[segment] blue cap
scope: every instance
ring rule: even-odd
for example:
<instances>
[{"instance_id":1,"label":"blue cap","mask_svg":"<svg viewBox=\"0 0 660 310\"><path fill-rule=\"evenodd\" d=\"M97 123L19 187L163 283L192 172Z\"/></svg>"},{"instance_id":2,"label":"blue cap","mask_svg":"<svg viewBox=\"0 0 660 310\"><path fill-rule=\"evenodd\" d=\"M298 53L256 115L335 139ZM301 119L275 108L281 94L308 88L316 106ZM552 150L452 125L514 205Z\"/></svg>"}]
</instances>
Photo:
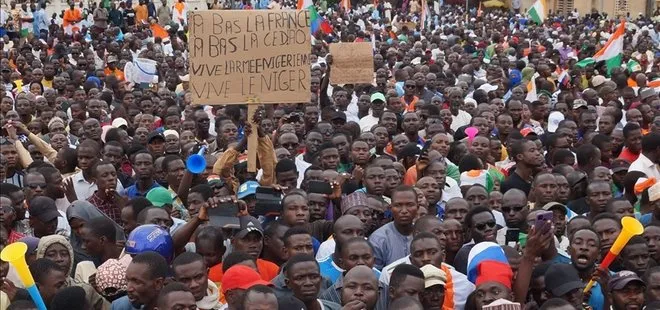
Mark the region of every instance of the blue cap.
<instances>
[{"instance_id":1,"label":"blue cap","mask_svg":"<svg viewBox=\"0 0 660 310\"><path fill-rule=\"evenodd\" d=\"M238 199L243 199L248 196L257 194L256 193L256 189L260 186L258 182L254 181L247 181L239 186L239 188L237 196Z\"/></svg>"}]
</instances>

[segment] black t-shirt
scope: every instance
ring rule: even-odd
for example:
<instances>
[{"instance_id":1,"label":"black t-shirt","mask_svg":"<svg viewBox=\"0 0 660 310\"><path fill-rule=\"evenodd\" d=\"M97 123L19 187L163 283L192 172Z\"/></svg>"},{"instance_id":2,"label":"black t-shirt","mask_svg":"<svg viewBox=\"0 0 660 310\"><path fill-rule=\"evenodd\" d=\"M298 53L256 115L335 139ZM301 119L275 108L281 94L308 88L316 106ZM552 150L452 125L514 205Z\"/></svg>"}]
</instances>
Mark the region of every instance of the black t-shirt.
<instances>
[{"instance_id":1,"label":"black t-shirt","mask_svg":"<svg viewBox=\"0 0 660 310\"><path fill-rule=\"evenodd\" d=\"M523 180L517 173L513 172L501 183L501 192L504 193L508 190L514 188L524 191L527 196L531 190L531 183Z\"/></svg>"},{"instance_id":2,"label":"black t-shirt","mask_svg":"<svg viewBox=\"0 0 660 310\"><path fill-rule=\"evenodd\" d=\"M569 201L567 205L567 207L573 211L578 214L583 214L588 213L590 209L586 202L586 197L582 197L575 200Z\"/></svg>"},{"instance_id":3,"label":"black t-shirt","mask_svg":"<svg viewBox=\"0 0 660 310\"><path fill-rule=\"evenodd\" d=\"M123 17L125 21L126 25L131 26L135 25L135 12L133 8L126 8L123 13Z\"/></svg>"}]
</instances>

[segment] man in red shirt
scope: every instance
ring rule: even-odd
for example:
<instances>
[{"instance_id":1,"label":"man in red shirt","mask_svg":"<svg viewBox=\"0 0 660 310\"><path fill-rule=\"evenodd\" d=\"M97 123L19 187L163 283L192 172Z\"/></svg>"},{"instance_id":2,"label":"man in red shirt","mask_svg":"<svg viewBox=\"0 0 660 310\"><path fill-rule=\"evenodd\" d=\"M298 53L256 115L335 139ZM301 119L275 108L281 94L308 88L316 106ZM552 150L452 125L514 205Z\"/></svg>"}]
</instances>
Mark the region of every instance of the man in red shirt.
<instances>
[{"instance_id":1,"label":"man in red shirt","mask_svg":"<svg viewBox=\"0 0 660 310\"><path fill-rule=\"evenodd\" d=\"M641 150L641 143L642 135L641 126L634 122L628 122L623 129L624 143L624 147L619 156L620 159L624 159L631 163L635 161L639 157Z\"/></svg>"}]
</instances>

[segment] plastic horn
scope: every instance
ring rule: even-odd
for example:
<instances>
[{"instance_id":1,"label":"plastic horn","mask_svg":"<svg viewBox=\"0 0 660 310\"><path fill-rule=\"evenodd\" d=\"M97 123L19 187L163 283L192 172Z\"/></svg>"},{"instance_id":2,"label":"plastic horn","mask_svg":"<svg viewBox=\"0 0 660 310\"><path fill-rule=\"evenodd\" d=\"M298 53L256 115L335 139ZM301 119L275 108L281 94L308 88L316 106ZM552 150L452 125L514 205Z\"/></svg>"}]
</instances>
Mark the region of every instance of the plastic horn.
<instances>
[{"instance_id":1,"label":"plastic horn","mask_svg":"<svg viewBox=\"0 0 660 310\"><path fill-rule=\"evenodd\" d=\"M464 130L465 133L468 137L468 141L471 142L478 133L478 128L474 127L469 127Z\"/></svg>"},{"instance_id":2,"label":"plastic horn","mask_svg":"<svg viewBox=\"0 0 660 310\"><path fill-rule=\"evenodd\" d=\"M36 305L38 310L46 310L46 307L29 269L25 259L25 255L28 248L26 244L22 242L15 242L5 247L0 254L0 259L10 264L15 268L22 283L30 295Z\"/></svg>"},{"instance_id":3,"label":"plastic horn","mask_svg":"<svg viewBox=\"0 0 660 310\"><path fill-rule=\"evenodd\" d=\"M206 161L204 157L204 154L206 150L206 146L202 146L198 153L189 156L186 162L186 165L189 171L194 174L199 174L203 172L206 168Z\"/></svg>"},{"instance_id":4,"label":"plastic horn","mask_svg":"<svg viewBox=\"0 0 660 310\"><path fill-rule=\"evenodd\" d=\"M606 256L601 263L598 268L605 271L609 266L633 236L640 235L644 232L644 228L640 222L634 218L627 216L621 218L622 230L611 247L609 251ZM587 285L584 290L585 293L589 291L595 283L592 278Z\"/></svg>"}]
</instances>

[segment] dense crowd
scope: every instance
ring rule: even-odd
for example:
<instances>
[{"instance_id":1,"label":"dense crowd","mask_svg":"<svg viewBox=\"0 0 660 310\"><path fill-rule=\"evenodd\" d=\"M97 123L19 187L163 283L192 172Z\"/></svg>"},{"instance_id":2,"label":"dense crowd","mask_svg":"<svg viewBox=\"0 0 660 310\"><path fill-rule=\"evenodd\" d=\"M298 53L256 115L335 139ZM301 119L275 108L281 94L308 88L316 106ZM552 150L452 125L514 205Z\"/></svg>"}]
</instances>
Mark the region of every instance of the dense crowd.
<instances>
[{"instance_id":1,"label":"dense crowd","mask_svg":"<svg viewBox=\"0 0 660 310\"><path fill-rule=\"evenodd\" d=\"M311 309L379 310L396 309L660 309L660 8L652 15L613 17L598 12L549 14L540 24L523 12L475 7L470 9L417 0L335 4L320 0L315 5L326 27L312 35L310 102L263 105L250 116L246 105L192 105L187 44L187 11L201 9L296 9L292 1L207 0L205 8L192 7L184 1L93 2L90 7L72 2L61 14L47 15L48 2L11 4L0 11L1 82L0 135L0 250L17 241L27 244L26 261L47 309L149 309ZM371 84L335 85L329 82L334 67L328 46L335 42L373 42L374 79ZM37 309L12 264L0 262L0 310ZM643 234L632 237L607 268L600 267L622 229L623 217L632 217L644 226ZM154 83L136 83L130 68L147 58L157 65ZM257 171L247 171L248 136L257 135ZM598 54L621 38L622 51L603 61ZM193 174L189 158L197 153L204 157L202 172Z\"/></svg>"}]
</instances>

